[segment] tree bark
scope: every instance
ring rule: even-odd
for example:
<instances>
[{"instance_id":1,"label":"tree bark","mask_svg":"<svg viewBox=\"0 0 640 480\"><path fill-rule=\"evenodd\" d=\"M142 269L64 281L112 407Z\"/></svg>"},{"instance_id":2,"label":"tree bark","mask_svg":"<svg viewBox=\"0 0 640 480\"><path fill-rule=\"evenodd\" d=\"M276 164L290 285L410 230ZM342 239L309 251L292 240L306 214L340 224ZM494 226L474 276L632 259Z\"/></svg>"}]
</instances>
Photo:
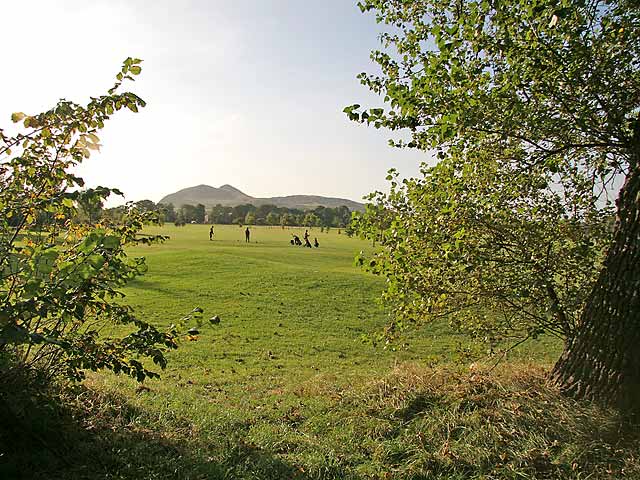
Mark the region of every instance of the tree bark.
<instances>
[{"instance_id":1,"label":"tree bark","mask_svg":"<svg viewBox=\"0 0 640 480\"><path fill-rule=\"evenodd\" d=\"M551 373L551 378L564 392L573 397L590 399L626 411L640 411L640 120L638 120L634 134L629 173L617 201L617 215L612 242L599 277L584 307L575 336L567 341L564 351Z\"/></svg>"}]
</instances>

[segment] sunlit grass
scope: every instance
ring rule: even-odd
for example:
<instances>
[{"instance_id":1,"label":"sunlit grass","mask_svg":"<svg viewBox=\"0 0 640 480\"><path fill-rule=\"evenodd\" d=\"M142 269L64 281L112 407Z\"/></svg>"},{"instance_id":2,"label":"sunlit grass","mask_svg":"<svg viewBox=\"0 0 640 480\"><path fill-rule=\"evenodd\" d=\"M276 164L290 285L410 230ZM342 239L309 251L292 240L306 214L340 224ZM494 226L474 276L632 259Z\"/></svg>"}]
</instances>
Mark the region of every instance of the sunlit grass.
<instances>
[{"instance_id":1,"label":"sunlit grass","mask_svg":"<svg viewBox=\"0 0 640 480\"><path fill-rule=\"evenodd\" d=\"M491 472L537 472L530 462L518 463L515 458L529 448L550 448L557 436L532 429L532 437L503 448L506 456L503 461L501 429L525 429L515 418L502 418L500 427L485 423L493 414L504 416L504 398L471 408L469 402L480 402L481 388L495 395L520 395L516 389L541 388L541 368L524 370L527 381L514 384L523 364L549 364L558 354L560 345L547 338L511 352L493 373L508 372L507 386L469 371L469 363L459 352L470 340L452 333L445 321L410 332L395 345L374 345L362 339L382 329L388 316L377 301L385 280L363 272L353 264L355 253L372 246L332 229L328 234L315 229L309 233L320 241L320 249L290 246L291 233L301 236L305 229L252 228L251 244L244 241L244 230L236 226L217 226L214 241L208 241L208 225L166 226L148 230L172 237L164 244L132 249L130 255L147 257L148 273L125 288L125 301L136 309L140 317L162 326L172 323L197 306L205 309L204 319L218 314L221 323L203 327L197 341L184 341L177 351L169 353L169 365L160 380L146 381L142 387L129 378L103 373L89 375L86 391L75 398L75 414L86 445L79 460L47 470L48 478L428 478L482 478ZM555 450L548 454L562 463L555 471L570 471L570 463ZM528 398L527 409L537 400ZM478 468L469 463L478 458ZM102 473L92 473L92 465Z\"/></svg>"}]
</instances>

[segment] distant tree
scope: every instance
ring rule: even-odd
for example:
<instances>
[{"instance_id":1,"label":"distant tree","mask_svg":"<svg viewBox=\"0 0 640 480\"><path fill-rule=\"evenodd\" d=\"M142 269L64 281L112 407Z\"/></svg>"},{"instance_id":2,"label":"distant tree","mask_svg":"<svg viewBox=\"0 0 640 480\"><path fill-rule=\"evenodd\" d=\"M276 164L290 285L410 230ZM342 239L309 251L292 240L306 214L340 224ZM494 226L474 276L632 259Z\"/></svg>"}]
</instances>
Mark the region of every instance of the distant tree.
<instances>
[{"instance_id":1,"label":"distant tree","mask_svg":"<svg viewBox=\"0 0 640 480\"><path fill-rule=\"evenodd\" d=\"M77 199L78 206L79 206L76 218L80 220L91 224L97 221L100 217L104 204L104 197L100 196L100 192L102 191L102 186L97 189L87 189L80 192Z\"/></svg>"},{"instance_id":2,"label":"distant tree","mask_svg":"<svg viewBox=\"0 0 640 480\"><path fill-rule=\"evenodd\" d=\"M127 212L127 208L124 206L119 206L110 208L103 209L101 213L101 218L108 223L113 223L120 224Z\"/></svg>"},{"instance_id":3,"label":"distant tree","mask_svg":"<svg viewBox=\"0 0 640 480\"><path fill-rule=\"evenodd\" d=\"M321 224L324 226L330 226L334 223L336 215L336 209L319 206L314 210L314 214L321 219Z\"/></svg>"},{"instance_id":4,"label":"distant tree","mask_svg":"<svg viewBox=\"0 0 640 480\"><path fill-rule=\"evenodd\" d=\"M348 207L344 206L339 206L335 211L334 219L331 225L335 227L344 228L350 224L352 214Z\"/></svg>"},{"instance_id":5,"label":"distant tree","mask_svg":"<svg viewBox=\"0 0 640 480\"><path fill-rule=\"evenodd\" d=\"M135 208L143 212L151 212L156 211L158 210L158 206L152 201L147 199L143 200L141 200L134 203Z\"/></svg>"},{"instance_id":6,"label":"distant tree","mask_svg":"<svg viewBox=\"0 0 640 480\"><path fill-rule=\"evenodd\" d=\"M249 212L255 212L256 209L254 205L248 204L244 204L242 205L238 205L232 208L232 217L235 218L240 218L244 219Z\"/></svg>"},{"instance_id":7,"label":"distant tree","mask_svg":"<svg viewBox=\"0 0 640 480\"><path fill-rule=\"evenodd\" d=\"M269 204L264 204L256 208L255 213L256 219L263 219L264 223L267 223L266 219L269 213L275 210L277 208L273 205Z\"/></svg>"},{"instance_id":8,"label":"distant tree","mask_svg":"<svg viewBox=\"0 0 640 480\"><path fill-rule=\"evenodd\" d=\"M186 223L196 222L197 220L198 213L195 206L188 204L183 204L180 209L180 216L183 222Z\"/></svg>"},{"instance_id":9,"label":"distant tree","mask_svg":"<svg viewBox=\"0 0 640 480\"><path fill-rule=\"evenodd\" d=\"M255 225L256 223L256 218L255 213L251 212L248 212L245 217L244 222L245 225Z\"/></svg>"},{"instance_id":10,"label":"distant tree","mask_svg":"<svg viewBox=\"0 0 640 480\"><path fill-rule=\"evenodd\" d=\"M227 207L223 207L223 206L217 203L210 211L209 218L211 223L218 224L226 224L230 222L230 218L231 209Z\"/></svg>"},{"instance_id":11,"label":"distant tree","mask_svg":"<svg viewBox=\"0 0 640 480\"><path fill-rule=\"evenodd\" d=\"M280 220L280 218L278 214L272 211L270 212L269 212L266 218L266 223L269 225L278 225Z\"/></svg>"},{"instance_id":12,"label":"distant tree","mask_svg":"<svg viewBox=\"0 0 640 480\"><path fill-rule=\"evenodd\" d=\"M175 221L174 222L175 226L184 226L186 223L185 216L184 218L182 207L179 212L176 215Z\"/></svg>"},{"instance_id":13,"label":"distant tree","mask_svg":"<svg viewBox=\"0 0 640 480\"><path fill-rule=\"evenodd\" d=\"M176 219L176 213L174 205L171 203L166 204L158 203L157 208L160 213L162 217L164 222L168 222L173 223Z\"/></svg>"},{"instance_id":14,"label":"distant tree","mask_svg":"<svg viewBox=\"0 0 640 480\"><path fill-rule=\"evenodd\" d=\"M201 224L205 222L205 214L206 216L205 206L202 204L196 204L194 212L195 216L194 220L198 223Z\"/></svg>"},{"instance_id":15,"label":"distant tree","mask_svg":"<svg viewBox=\"0 0 640 480\"><path fill-rule=\"evenodd\" d=\"M327 209L327 208L323 206L319 206L312 210L312 213L322 220L324 219L325 212L328 210L330 211L332 209ZM323 221L323 225L324 225L324 221Z\"/></svg>"},{"instance_id":16,"label":"distant tree","mask_svg":"<svg viewBox=\"0 0 640 480\"><path fill-rule=\"evenodd\" d=\"M302 221L302 225L304 226L311 227L318 225L320 222L320 220L315 214L311 213L307 213L304 217Z\"/></svg>"}]
</instances>

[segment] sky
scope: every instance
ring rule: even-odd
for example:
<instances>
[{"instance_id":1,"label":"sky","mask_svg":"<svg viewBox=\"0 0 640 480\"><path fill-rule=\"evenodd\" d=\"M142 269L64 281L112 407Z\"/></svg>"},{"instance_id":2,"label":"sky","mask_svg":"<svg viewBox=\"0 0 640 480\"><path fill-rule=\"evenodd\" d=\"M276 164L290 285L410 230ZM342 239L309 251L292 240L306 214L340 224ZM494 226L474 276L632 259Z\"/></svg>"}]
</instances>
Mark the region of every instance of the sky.
<instances>
[{"instance_id":1,"label":"sky","mask_svg":"<svg viewBox=\"0 0 640 480\"><path fill-rule=\"evenodd\" d=\"M359 83L357 73L376 71L368 53L379 46L380 27L372 14L362 14L353 0L200 0L186 1L144 0L34 0L2 2L5 56L0 95L0 127L8 126L12 112L38 113L52 107L60 97L82 103L107 91L126 56L144 59L142 75L128 87L148 103L139 113L117 112L99 135L103 146L99 154L95 154L79 168L88 186L100 185L122 189L128 200L159 199L180 189L201 184L216 186L230 184L250 195L260 197L302 194L312 194L360 200L369 192L387 189L386 171L393 166L404 176L417 176L420 162L432 160L428 153L390 148L387 142L394 134L350 122L341 110L349 104L379 106L380 100Z\"/></svg>"}]
</instances>

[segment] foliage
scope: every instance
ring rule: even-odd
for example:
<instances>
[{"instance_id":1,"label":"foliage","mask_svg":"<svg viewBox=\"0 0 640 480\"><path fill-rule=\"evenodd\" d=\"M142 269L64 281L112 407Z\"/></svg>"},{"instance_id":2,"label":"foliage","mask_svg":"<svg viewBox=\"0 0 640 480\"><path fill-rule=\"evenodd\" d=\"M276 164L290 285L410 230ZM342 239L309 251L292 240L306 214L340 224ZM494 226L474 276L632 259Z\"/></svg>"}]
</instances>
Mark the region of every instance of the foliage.
<instances>
[{"instance_id":1,"label":"foliage","mask_svg":"<svg viewBox=\"0 0 640 480\"><path fill-rule=\"evenodd\" d=\"M358 261L370 271L389 279L383 299L396 312L386 334L392 335L412 323L448 316L458 329L494 344L505 338L524 339L547 332L563 338L572 336L577 326L579 313L601 266L601 253L610 239L610 217L581 204L578 200L544 188L544 174L530 170L524 173L509 171L497 161L497 155L480 161L465 162L448 159L433 167L423 167L423 178L399 182L393 172L390 195L375 194L366 214L356 220L354 227L374 238L383 246L369 258L362 254Z\"/></svg>"},{"instance_id":2,"label":"foliage","mask_svg":"<svg viewBox=\"0 0 640 480\"><path fill-rule=\"evenodd\" d=\"M103 187L81 190L85 182L73 173L74 168L100 147L97 133L117 110L128 109L135 112L146 103L132 92L119 93L122 83L141 73L140 60L128 58L117 75L117 80L107 94L92 98L85 107L63 99L51 110L38 115L12 114L12 120L20 125L16 134L9 135L0 130L0 340L0 354L3 358L0 380L28 367L37 367L51 375L62 374L74 379L83 379L84 370L107 369L129 375L140 381L158 375L142 364L141 357L148 357L161 368L166 366L165 351L176 348L180 333L176 326L161 330L138 318L130 307L119 301L123 296L119 289L146 270L144 257L130 258L125 251L128 246L155 243L166 239L161 235L142 235L140 231L144 224L156 219L153 213L139 211L131 206L124 208L119 223L95 222L92 214L108 195L119 191ZM101 335L100 331L110 325L127 325L127 333L117 339ZM89 214L82 224L74 222L81 208ZM185 321L201 315L198 309L186 317Z\"/></svg>"},{"instance_id":3,"label":"foliage","mask_svg":"<svg viewBox=\"0 0 640 480\"><path fill-rule=\"evenodd\" d=\"M245 217L244 220L244 224L251 225L255 225L256 223L256 217L254 213L252 212L248 212Z\"/></svg>"},{"instance_id":4,"label":"foliage","mask_svg":"<svg viewBox=\"0 0 640 480\"><path fill-rule=\"evenodd\" d=\"M383 96L388 108L361 109L357 104L344 109L351 120L394 130L408 130L410 139L391 140L392 145L433 151L441 163L433 167L423 165L421 178L399 182L391 171L391 194L372 194L373 203L358 223L360 234L382 241L382 248L373 258L360 260L390 281L385 297L397 315L387 333L409 323L453 313L454 325L490 340L504 335L525 338L547 331L569 339L576 332L577 320L601 267L601 260L612 238L612 197L634 160L633 131L640 107L640 44L639 11L633 2L517 1L513 2L426 0L408 3L400 0L368 0L359 3L362 11L376 11L378 21L389 27L382 36L383 50L371 53L382 74L359 76L364 85Z\"/></svg>"}]
</instances>

